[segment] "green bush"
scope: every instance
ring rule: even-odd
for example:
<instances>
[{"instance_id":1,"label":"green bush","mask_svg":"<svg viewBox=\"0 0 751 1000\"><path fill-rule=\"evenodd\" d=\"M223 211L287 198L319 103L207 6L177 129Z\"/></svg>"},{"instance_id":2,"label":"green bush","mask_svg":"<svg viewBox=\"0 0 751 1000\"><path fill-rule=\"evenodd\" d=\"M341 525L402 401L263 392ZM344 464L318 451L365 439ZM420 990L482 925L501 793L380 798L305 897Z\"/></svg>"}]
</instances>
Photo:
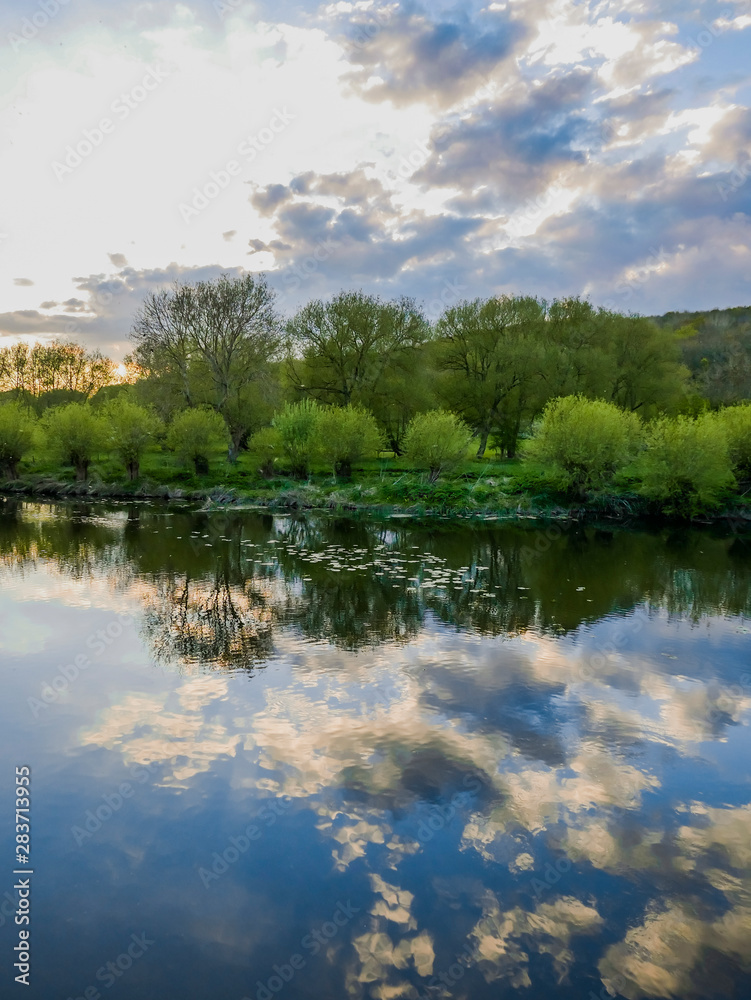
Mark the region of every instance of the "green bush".
<instances>
[{"instance_id":1,"label":"green bush","mask_svg":"<svg viewBox=\"0 0 751 1000\"><path fill-rule=\"evenodd\" d=\"M382 435L374 418L368 411L360 407L349 406L345 408L330 407L322 411L318 419L316 430L318 442L318 451L327 463L332 466L335 475L339 475L347 478L351 476L352 464L367 455L374 455L384 446Z\"/></svg>"},{"instance_id":2,"label":"green bush","mask_svg":"<svg viewBox=\"0 0 751 1000\"><path fill-rule=\"evenodd\" d=\"M647 448L640 462L641 491L648 498L659 503L665 513L689 516L717 506L734 481L726 434L721 422L712 414L706 414L694 419L684 416L660 419L648 426L646 438Z\"/></svg>"},{"instance_id":3,"label":"green bush","mask_svg":"<svg viewBox=\"0 0 751 1000\"><path fill-rule=\"evenodd\" d=\"M107 424L88 404L70 403L60 407L48 410L42 420L48 447L54 456L63 463L70 464L75 468L77 481L85 481L88 477L89 467L95 456L107 446L108 441Z\"/></svg>"},{"instance_id":4,"label":"green bush","mask_svg":"<svg viewBox=\"0 0 751 1000\"><path fill-rule=\"evenodd\" d=\"M290 465L290 470L294 476L303 477L307 475L318 445L317 426L322 411L320 405L311 400L307 399L300 402L286 405L273 421L273 425L279 434L282 450Z\"/></svg>"},{"instance_id":5,"label":"green bush","mask_svg":"<svg viewBox=\"0 0 751 1000\"><path fill-rule=\"evenodd\" d=\"M611 482L615 473L634 459L642 437L641 424L637 416L603 400L593 400L578 396L567 396L550 401L546 406L534 437L527 447L527 457L546 465L564 486L582 493L588 489L605 487Z\"/></svg>"},{"instance_id":6,"label":"green bush","mask_svg":"<svg viewBox=\"0 0 751 1000\"><path fill-rule=\"evenodd\" d=\"M436 410L417 415L410 424L405 436L405 456L417 466L429 468L430 482L435 482L441 473L456 465L465 458L471 438L471 432L464 422L453 414L445 411Z\"/></svg>"},{"instance_id":7,"label":"green bush","mask_svg":"<svg viewBox=\"0 0 751 1000\"><path fill-rule=\"evenodd\" d=\"M724 430L727 438L730 458L733 465L742 478L747 479L751 477L751 403L746 403L729 407L718 412L716 416Z\"/></svg>"},{"instance_id":8,"label":"green bush","mask_svg":"<svg viewBox=\"0 0 751 1000\"><path fill-rule=\"evenodd\" d=\"M270 478L274 475L276 458L281 454L281 438L279 432L273 427L268 427L260 430L253 435L249 443L249 450L257 455L262 460L258 471L265 478Z\"/></svg>"},{"instance_id":9,"label":"green bush","mask_svg":"<svg viewBox=\"0 0 751 1000\"><path fill-rule=\"evenodd\" d=\"M109 427L112 446L126 467L129 480L133 481L139 476L140 462L146 449L153 441L162 427L161 421L150 411L121 395L104 405L103 414Z\"/></svg>"},{"instance_id":10,"label":"green bush","mask_svg":"<svg viewBox=\"0 0 751 1000\"><path fill-rule=\"evenodd\" d=\"M209 409L188 409L177 414L170 425L167 435L167 446L172 450L184 461L192 461L197 475L208 474L211 456L220 449L227 447L229 437L226 425L223 419L216 411Z\"/></svg>"},{"instance_id":11,"label":"green bush","mask_svg":"<svg viewBox=\"0 0 751 1000\"><path fill-rule=\"evenodd\" d=\"M18 472L18 464L24 456L32 447L35 437L35 422L33 417L27 409L13 402L0 405L0 470L11 479L17 478Z\"/></svg>"}]
</instances>

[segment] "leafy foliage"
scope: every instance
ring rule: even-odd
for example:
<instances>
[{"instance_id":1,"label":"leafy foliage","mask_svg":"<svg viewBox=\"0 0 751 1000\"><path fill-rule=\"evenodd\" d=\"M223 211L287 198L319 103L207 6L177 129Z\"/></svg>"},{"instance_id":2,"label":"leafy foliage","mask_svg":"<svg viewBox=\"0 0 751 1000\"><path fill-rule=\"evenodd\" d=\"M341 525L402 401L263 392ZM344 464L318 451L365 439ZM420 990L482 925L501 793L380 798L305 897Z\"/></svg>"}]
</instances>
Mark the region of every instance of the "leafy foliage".
<instances>
[{"instance_id":1,"label":"leafy foliage","mask_svg":"<svg viewBox=\"0 0 751 1000\"><path fill-rule=\"evenodd\" d=\"M726 433L720 421L712 414L706 414L693 419L682 415L674 419L661 418L648 427L646 437L647 448L641 460L642 493L657 502L665 512L685 516L691 516L717 506L734 481Z\"/></svg>"},{"instance_id":2,"label":"leafy foliage","mask_svg":"<svg viewBox=\"0 0 751 1000\"><path fill-rule=\"evenodd\" d=\"M581 492L609 484L617 471L634 459L641 437L641 425L637 416L603 400L590 400L580 396L569 396L554 400L547 404L535 436L528 448L528 455L559 473L564 484Z\"/></svg>"},{"instance_id":3,"label":"leafy foliage","mask_svg":"<svg viewBox=\"0 0 751 1000\"><path fill-rule=\"evenodd\" d=\"M48 410L42 421L47 443L53 455L67 464L75 467L77 480L87 480L89 467L95 455L106 447L108 439L107 427L104 421L92 408L89 404L71 403L60 407Z\"/></svg>"},{"instance_id":4,"label":"leafy foliage","mask_svg":"<svg viewBox=\"0 0 751 1000\"><path fill-rule=\"evenodd\" d=\"M138 478L141 459L147 447L152 443L162 427L161 422L153 413L124 396L119 396L104 407L103 414L109 426L111 439L114 449L126 467L130 481Z\"/></svg>"},{"instance_id":5,"label":"leafy foliage","mask_svg":"<svg viewBox=\"0 0 751 1000\"><path fill-rule=\"evenodd\" d=\"M459 463L466 455L471 439L471 432L464 422L452 413L437 410L416 416L408 428L405 440L405 454L417 467L428 467L431 482L435 482L441 473Z\"/></svg>"},{"instance_id":6,"label":"leafy foliage","mask_svg":"<svg viewBox=\"0 0 751 1000\"><path fill-rule=\"evenodd\" d=\"M335 474L350 477L352 464L365 456L377 453L383 446L382 435L373 416L361 407L350 406L343 408L328 407L320 413L316 429L319 453L333 468Z\"/></svg>"},{"instance_id":7,"label":"leafy foliage","mask_svg":"<svg viewBox=\"0 0 751 1000\"><path fill-rule=\"evenodd\" d=\"M293 404L287 404L275 418L273 425L278 432L283 452L290 464L292 474L303 478L308 472L317 447L317 426L322 408L314 401L309 399Z\"/></svg>"},{"instance_id":8,"label":"leafy foliage","mask_svg":"<svg viewBox=\"0 0 751 1000\"><path fill-rule=\"evenodd\" d=\"M35 422L28 409L12 402L0 405L0 469L11 478L17 478L18 470L18 464L29 451L34 443L35 431Z\"/></svg>"},{"instance_id":9,"label":"leafy foliage","mask_svg":"<svg viewBox=\"0 0 751 1000\"><path fill-rule=\"evenodd\" d=\"M751 402L726 408L717 413L717 418L726 433L731 461L738 472L743 478L751 478Z\"/></svg>"},{"instance_id":10,"label":"leafy foliage","mask_svg":"<svg viewBox=\"0 0 751 1000\"><path fill-rule=\"evenodd\" d=\"M167 446L172 450L184 461L193 461L196 474L206 474L209 470L209 465L212 455L221 448L226 446L228 435L226 426L221 416L214 410L197 408L179 412L170 424L167 435Z\"/></svg>"}]
</instances>

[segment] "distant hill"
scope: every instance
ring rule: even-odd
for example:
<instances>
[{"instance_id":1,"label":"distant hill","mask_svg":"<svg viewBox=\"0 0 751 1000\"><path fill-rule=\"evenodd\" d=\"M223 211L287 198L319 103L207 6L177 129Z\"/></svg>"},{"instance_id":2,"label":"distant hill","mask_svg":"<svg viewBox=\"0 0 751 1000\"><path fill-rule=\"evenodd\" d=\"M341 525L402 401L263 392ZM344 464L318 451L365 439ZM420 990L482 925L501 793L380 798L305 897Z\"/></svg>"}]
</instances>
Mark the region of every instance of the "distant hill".
<instances>
[{"instance_id":1,"label":"distant hill","mask_svg":"<svg viewBox=\"0 0 751 1000\"><path fill-rule=\"evenodd\" d=\"M751 306L696 312L672 312L650 318L659 326L672 330L681 335L684 361L691 372L698 391L709 398L713 404L724 404L751 398Z\"/></svg>"}]
</instances>

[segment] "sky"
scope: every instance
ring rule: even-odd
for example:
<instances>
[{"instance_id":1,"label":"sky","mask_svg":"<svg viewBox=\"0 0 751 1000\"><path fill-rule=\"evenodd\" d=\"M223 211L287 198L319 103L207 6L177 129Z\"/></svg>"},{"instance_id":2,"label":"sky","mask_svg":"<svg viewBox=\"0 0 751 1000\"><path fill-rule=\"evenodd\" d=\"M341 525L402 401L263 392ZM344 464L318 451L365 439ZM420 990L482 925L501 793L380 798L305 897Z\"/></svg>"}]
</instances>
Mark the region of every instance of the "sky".
<instances>
[{"instance_id":1,"label":"sky","mask_svg":"<svg viewBox=\"0 0 751 1000\"><path fill-rule=\"evenodd\" d=\"M646 314L749 305L751 294L751 0L692 2L685 0L511 0L442 2L288 2L284 0L124 0L3 0L0 21L0 347L15 341L75 340L119 359L128 353L133 318L146 294L174 283L265 271L283 315L291 315L307 301L358 288L385 298L413 296L431 319L460 300L509 293L552 298L578 294L615 311Z\"/></svg>"}]
</instances>

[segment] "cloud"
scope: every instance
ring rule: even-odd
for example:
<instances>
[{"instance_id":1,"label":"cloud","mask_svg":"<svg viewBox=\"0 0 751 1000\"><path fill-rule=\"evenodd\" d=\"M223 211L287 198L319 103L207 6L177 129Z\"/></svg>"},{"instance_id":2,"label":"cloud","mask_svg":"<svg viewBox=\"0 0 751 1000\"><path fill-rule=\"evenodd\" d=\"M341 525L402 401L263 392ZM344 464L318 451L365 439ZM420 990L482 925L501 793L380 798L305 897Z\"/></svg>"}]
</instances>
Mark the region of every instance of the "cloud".
<instances>
[{"instance_id":1,"label":"cloud","mask_svg":"<svg viewBox=\"0 0 751 1000\"><path fill-rule=\"evenodd\" d=\"M34 285L34 281L30 279L21 277L23 278L15 278L13 283L17 286L21 286L25 287Z\"/></svg>"},{"instance_id":2,"label":"cloud","mask_svg":"<svg viewBox=\"0 0 751 1000\"><path fill-rule=\"evenodd\" d=\"M475 19L457 5L452 16L437 14L432 18L430 8L416 3L360 11L334 23L341 31L346 57L355 68L343 77L359 96L369 101L391 101L397 106L419 101L438 106L449 106L472 92L511 57L516 45L529 31L520 20L513 19L508 12L489 9Z\"/></svg>"},{"instance_id":3,"label":"cloud","mask_svg":"<svg viewBox=\"0 0 751 1000\"><path fill-rule=\"evenodd\" d=\"M128 262L125 256L121 253L109 253L108 256L111 262L114 266L118 268L122 268L127 266Z\"/></svg>"}]
</instances>

